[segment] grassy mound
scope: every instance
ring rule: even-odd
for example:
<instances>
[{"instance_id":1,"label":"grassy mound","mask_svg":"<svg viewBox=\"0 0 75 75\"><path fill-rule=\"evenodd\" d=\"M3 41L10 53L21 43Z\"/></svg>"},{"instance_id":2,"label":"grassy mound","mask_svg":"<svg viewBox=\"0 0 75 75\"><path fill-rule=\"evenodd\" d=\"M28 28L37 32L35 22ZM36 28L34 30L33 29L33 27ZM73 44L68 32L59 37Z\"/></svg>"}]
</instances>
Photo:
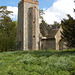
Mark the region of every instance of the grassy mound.
<instances>
[{"instance_id":1,"label":"grassy mound","mask_svg":"<svg viewBox=\"0 0 75 75\"><path fill-rule=\"evenodd\" d=\"M56 51L46 51L42 50L44 51L27 51L23 52L25 51L20 51L6 52L0 53L0 75L75 75L75 51L66 51L62 52Z\"/></svg>"}]
</instances>

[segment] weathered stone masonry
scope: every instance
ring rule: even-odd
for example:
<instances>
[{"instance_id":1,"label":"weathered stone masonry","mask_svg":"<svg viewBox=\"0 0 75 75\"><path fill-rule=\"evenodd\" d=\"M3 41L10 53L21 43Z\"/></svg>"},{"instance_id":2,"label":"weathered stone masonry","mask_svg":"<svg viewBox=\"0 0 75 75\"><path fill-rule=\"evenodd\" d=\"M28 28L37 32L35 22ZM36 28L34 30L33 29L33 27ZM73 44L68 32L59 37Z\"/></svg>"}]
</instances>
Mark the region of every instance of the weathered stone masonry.
<instances>
[{"instance_id":1,"label":"weathered stone masonry","mask_svg":"<svg viewBox=\"0 0 75 75\"><path fill-rule=\"evenodd\" d=\"M38 1L32 0L21 0L19 4L18 5L18 25L17 34L18 48L20 50L38 50L39 48L39 5Z\"/></svg>"}]
</instances>

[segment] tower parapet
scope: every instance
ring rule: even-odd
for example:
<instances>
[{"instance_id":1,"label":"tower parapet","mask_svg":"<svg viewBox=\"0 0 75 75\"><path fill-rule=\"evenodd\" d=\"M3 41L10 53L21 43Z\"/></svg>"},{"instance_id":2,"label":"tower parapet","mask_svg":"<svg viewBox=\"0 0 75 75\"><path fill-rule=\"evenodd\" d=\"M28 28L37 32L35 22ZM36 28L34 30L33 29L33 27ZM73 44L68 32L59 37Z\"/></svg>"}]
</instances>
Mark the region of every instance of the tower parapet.
<instances>
[{"instance_id":1,"label":"tower parapet","mask_svg":"<svg viewBox=\"0 0 75 75\"><path fill-rule=\"evenodd\" d=\"M22 3L27 2L34 4L40 5L39 4L38 0L21 0L18 4L19 7Z\"/></svg>"}]
</instances>

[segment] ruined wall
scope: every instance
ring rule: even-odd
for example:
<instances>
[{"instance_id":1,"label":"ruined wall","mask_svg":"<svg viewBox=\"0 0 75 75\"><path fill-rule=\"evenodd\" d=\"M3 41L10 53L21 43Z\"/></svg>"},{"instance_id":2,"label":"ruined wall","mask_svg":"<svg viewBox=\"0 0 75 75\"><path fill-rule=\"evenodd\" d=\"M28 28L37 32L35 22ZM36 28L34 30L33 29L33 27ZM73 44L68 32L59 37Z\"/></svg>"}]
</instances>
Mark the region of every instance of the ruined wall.
<instances>
[{"instance_id":1,"label":"ruined wall","mask_svg":"<svg viewBox=\"0 0 75 75\"><path fill-rule=\"evenodd\" d=\"M36 7L36 15L34 16L34 14L35 12L34 12L34 9L33 12L34 12L32 16L33 16L31 20L33 22L29 24L32 26L32 30L34 30L32 31L32 37L33 39L32 39L32 49L36 50L37 49L38 50L38 42L39 42L39 10L37 8L39 8L39 6L35 4L26 3L24 4L24 12L25 12L25 15L24 16L25 18L24 18L25 20L24 20L24 35L27 35L24 37L24 49L28 49L28 31L30 32L31 31L31 29L28 30L28 25L30 20L27 19L31 17L28 17L29 8L33 7L33 9ZM34 20L36 20L34 25ZM36 33L34 34L34 32L36 31ZM33 41L34 39L35 41ZM33 32L33 31L35 31ZM26 7L26 8L25 7ZM36 16L36 17L35 17ZM35 18L35 19L34 19ZM33 20L32 20L33 19ZM36 26L35 25L36 25ZM35 26L35 27L34 27ZM35 38L34 38L35 37ZM31 39L31 38L30 38ZM36 46L36 47L35 47Z\"/></svg>"},{"instance_id":2,"label":"ruined wall","mask_svg":"<svg viewBox=\"0 0 75 75\"><path fill-rule=\"evenodd\" d=\"M19 9L18 22L18 31L19 33L19 29L22 28L22 47L20 47L24 50L28 50L31 49L38 50L39 48L39 8L38 1L34 1L34 0L33 1L29 0L23 0L17 5L19 5ZM31 14L30 16L30 12L32 12Z\"/></svg>"},{"instance_id":3,"label":"ruined wall","mask_svg":"<svg viewBox=\"0 0 75 75\"><path fill-rule=\"evenodd\" d=\"M56 50L62 50L67 49L66 42L65 43L61 37L62 34L61 33L62 30L63 32L62 27L60 27L56 35L55 34L56 44Z\"/></svg>"},{"instance_id":4,"label":"ruined wall","mask_svg":"<svg viewBox=\"0 0 75 75\"><path fill-rule=\"evenodd\" d=\"M60 45L61 41L60 43L61 38L61 34L62 28L60 27L56 35L55 34L56 44L56 50L59 50L60 49Z\"/></svg>"},{"instance_id":5,"label":"ruined wall","mask_svg":"<svg viewBox=\"0 0 75 75\"><path fill-rule=\"evenodd\" d=\"M28 28L28 49L30 49L31 51L32 47L32 38L33 26L32 22L33 18L33 8L29 8L28 13L28 18L29 16L28 21L29 19Z\"/></svg>"},{"instance_id":6,"label":"ruined wall","mask_svg":"<svg viewBox=\"0 0 75 75\"><path fill-rule=\"evenodd\" d=\"M17 45L18 43L17 47L18 45L18 50L22 50L23 48L23 15L24 17L23 12L23 8L24 10L23 5L22 3L18 8L18 21L17 34Z\"/></svg>"},{"instance_id":7,"label":"ruined wall","mask_svg":"<svg viewBox=\"0 0 75 75\"><path fill-rule=\"evenodd\" d=\"M42 48L41 46L42 50L54 49L53 50L57 49L56 48L56 44L55 39L48 39L46 40L42 40L42 46L41 44Z\"/></svg>"}]
</instances>

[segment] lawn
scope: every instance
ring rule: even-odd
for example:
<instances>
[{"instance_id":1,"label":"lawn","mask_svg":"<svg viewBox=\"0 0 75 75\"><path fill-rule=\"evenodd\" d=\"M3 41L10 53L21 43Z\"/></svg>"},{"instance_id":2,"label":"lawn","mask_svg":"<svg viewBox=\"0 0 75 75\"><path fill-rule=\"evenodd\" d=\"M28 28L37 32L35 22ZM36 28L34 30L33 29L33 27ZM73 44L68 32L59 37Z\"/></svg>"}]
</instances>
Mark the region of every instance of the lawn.
<instances>
[{"instance_id":1,"label":"lawn","mask_svg":"<svg viewBox=\"0 0 75 75\"><path fill-rule=\"evenodd\" d=\"M64 52L60 51L62 52L58 51L42 50L40 51L20 51L4 52L0 53L0 75L75 75L75 50L73 51L62 51Z\"/></svg>"}]
</instances>

